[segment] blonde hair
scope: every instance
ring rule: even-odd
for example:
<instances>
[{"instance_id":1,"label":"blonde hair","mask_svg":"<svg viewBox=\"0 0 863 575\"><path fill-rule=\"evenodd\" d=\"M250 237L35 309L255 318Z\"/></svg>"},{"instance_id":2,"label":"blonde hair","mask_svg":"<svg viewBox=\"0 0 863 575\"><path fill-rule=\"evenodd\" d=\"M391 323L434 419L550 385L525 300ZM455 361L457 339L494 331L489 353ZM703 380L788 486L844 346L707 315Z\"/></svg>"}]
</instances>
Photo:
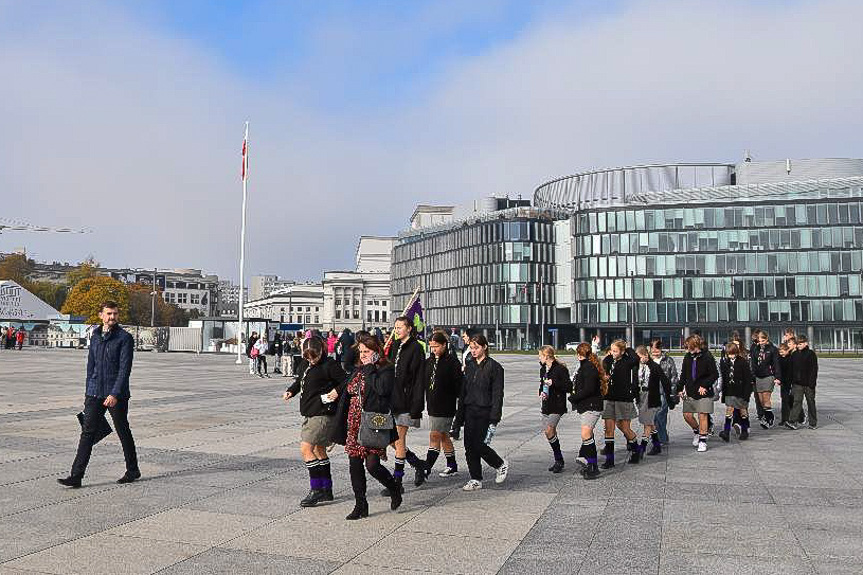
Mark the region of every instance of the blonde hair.
<instances>
[{"instance_id":1,"label":"blonde hair","mask_svg":"<svg viewBox=\"0 0 863 575\"><path fill-rule=\"evenodd\" d=\"M649 356L649 351L647 347L643 345L639 345L635 350L636 354L640 356Z\"/></svg>"},{"instance_id":2,"label":"blonde hair","mask_svg":"<svg viewBox=\"0 0 863 575\"><path fill-rule=\"evenodd\" d=\"M552 345L544 345L539 348L538 352L544 355L549 358L554 362L560 363L556 356L555 349Z\"/></svg>"},{"instance_id":3,"label":"blonde hair","mask_svg":"<svg viewBox=\"0 0 863 575\"><path fill-rule=\"evenodd\" d=\"M627 343L623 340L619 339L611 343L610 347L614 347L618 349L622 352L625 352L627 347Z\"/></svg>"}]
</instances>

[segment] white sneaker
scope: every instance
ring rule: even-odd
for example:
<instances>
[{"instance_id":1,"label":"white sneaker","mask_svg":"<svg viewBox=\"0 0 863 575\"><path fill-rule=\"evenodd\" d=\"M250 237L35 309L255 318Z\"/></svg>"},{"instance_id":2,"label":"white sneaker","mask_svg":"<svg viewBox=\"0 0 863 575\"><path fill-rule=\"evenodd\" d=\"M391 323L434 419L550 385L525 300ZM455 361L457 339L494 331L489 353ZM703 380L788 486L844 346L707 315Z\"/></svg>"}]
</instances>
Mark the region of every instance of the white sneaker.
<instances>
[{"instance_id":1,"label":"white sneaker","mask_svg":"<svg viewBox=\"0 0 863 575\"><path fill-rule=\"evenodd\" d=\"M692 443L693 447L698 447L699 445L700 440L698 432L693 434L693 439Z\"/></svg>"},{"instance_id":2,"label":"white sneaker","mask_svg":"<svg viewBox=\"0 0 863 575\"><path fill-rule=\"evenodd\" d=\"M503 483L506 479L508 474L508 463L505 459L501 466L497 470L495 479L495 483L499 484Z\"/></svg>"},{"instance_id":3,"label":"white sneaker","mask_svg":"<svg viewBox=\"0 0 863 575\"><path fill-rule=\"evenodd\" d=\"M482 489L482 482L477 480L471 479L461 488L465 491L474 491Z\"/></svg>"},{"instance_id":4,"label":"white sneaker","mask_svg":"<svg viewBox=\"0 0 863 575\"><path fill-rule=\"evenodd\" d=\"M459 471L450 467L447 467L437 475L444 478L456 475Z\"/></svg>"},{"instance_id":5,"label":"white sneaker","mask_svg":"<svg viewBox=\"0 0 863 575\"><path fill-rule=\"evenodd\" d=\"M708 450L707 443L705 442L699 442L697 447L697 451L700 452L705 452Z\"/></svg>"}]
</instances>

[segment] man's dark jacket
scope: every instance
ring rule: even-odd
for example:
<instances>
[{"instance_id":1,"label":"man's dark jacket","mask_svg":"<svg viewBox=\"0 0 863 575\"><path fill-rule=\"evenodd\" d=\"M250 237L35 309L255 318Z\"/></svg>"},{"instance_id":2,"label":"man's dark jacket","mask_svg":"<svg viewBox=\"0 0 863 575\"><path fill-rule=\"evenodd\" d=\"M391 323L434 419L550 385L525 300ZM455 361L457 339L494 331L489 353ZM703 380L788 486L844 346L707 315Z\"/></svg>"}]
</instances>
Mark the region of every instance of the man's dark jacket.
<instances>
[{"instance_id":1,"label":"man's dark jacket","mask_svg":"<svg viewBox=\"0 0 863 575\"><path fill-rule=\"evenodd\" d=\"M111 395L118 399L126 399L130 398L129 379L133 361L134 343L132 336L117 323L103 339L103 327L99 326L93 331L90 341L87 368L86 396L105 398Z\"/></svg>"}]
</instances>

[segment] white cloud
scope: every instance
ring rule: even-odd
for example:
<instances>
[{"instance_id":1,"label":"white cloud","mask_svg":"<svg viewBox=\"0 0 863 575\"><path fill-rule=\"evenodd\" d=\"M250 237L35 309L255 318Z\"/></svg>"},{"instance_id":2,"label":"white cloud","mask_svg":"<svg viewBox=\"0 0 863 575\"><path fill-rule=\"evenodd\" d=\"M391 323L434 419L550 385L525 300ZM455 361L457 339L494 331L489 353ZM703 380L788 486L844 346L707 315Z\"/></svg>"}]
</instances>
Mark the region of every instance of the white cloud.
<instances>
[{"instance_id":1,"label":"white cloud","mask_svg":"<svg viewBox=\"0 0 863 575\"><path fill-rule=\"evenodd\" d=\"M319 64L284 78L241 79L198 44L149 29L104 5L70 8L64 3L16 27L22 12L0 4L0 130L2 216L26 218L37 223L94 228L88 237L0 235L0 250L26 244L44 259L74 260L91 253L109 265L192 266L236 276L240 147L243 119L252 119L249 271L317 278L324 268L351 266L357 235L396 233L418 202L462 202L493 192L530 194L545 178L586 168L653 161L736 160L749 147L756 158L860 156L861 117L857 108L863 80L856 57L863 49L856 25L863 15L863 5L852 1L770 3L670 1L628 4L622 12L584 20L575 9L550 13L527 26L519 36L476 57L457 61L417 79L422 88L378 107L348 106L338 114L307 102L316 81L325 81L327 61L344 70L337 51L326 45L309 60ZM386 69L388 55L424 25L442 26L439 11L407 23L407 29L362 48L376 59L368 69ZM338 22L319 33L330 38L340 35Z\"/></svg>"}]
</instances>

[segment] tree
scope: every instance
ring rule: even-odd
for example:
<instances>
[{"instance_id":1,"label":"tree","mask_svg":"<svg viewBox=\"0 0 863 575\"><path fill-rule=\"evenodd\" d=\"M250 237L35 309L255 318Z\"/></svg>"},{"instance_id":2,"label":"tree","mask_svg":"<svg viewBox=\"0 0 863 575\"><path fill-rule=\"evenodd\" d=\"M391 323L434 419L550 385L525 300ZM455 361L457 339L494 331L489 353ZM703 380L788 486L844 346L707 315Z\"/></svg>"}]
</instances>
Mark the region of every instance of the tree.
<instances>
[{"instance_id":1,"label":"tree","mask_svg":"<svg viewBox=\"0 0 863 575\"><path fill-rule=\"evenodd\" d=\"M91 256L89 256L84 261L80 262L78 266L67 273L67 277L66 281L68 286L72 288L82 280L95 277L100 277L99 268L100 264Z\"/></svg>"},{"instance_id":2,"label":"tree","mask_svg":"<svg viewBox=\"0 0 863 575\"><path fill-rule=\"evenodd\" d=\"M27 258L25 254L16 253L7 256L0 260L0 280L10 280L14 281L26 289L26 285L29 281L29 277L33 270L34 262Z\"/></svg>"},{"instance_id":3,"label":"tree","mask_svg":"<svg viewBox=\"0 0 863 575\"><path fill-rule=\"evenodd\" d=\"M71 315L84 317L86 322L93 324L100 321L98 316L101 304L107 300L113 300L119 305L120 319L124 323L129 305L129 290L127 286L115 279L108 277L101 276L83 279L75 284L68 296L61 311Z\"/></svg>"},{"instance_id":4,"label":"tree","mask_svg":"<svg viewBox=\"0 0 863 575\"><path fill-rule=\"evenodd\" d=\"M140 284L130 284L129 289L129 305L127 313L124 317L124 322L130 325L150 326L152 311L152 286ZM188 325L188 316L185 311L175 305L166 303L163 297L162 291L157 288L156 303L155 326L161 326L184 327Z\"/></svg>"},{"instance_id":5,"label":"tree","mask_svg":"<svg viewBox=\"0 0 863 575\"><path fill-rule=\"evenodd\" d=\"M60 310L63 306L70 288L65 285L44 281L37 281L29 282L29 281L22 285L26 289L42 300L56 309Z\"/></svg>"}]
</instances>

